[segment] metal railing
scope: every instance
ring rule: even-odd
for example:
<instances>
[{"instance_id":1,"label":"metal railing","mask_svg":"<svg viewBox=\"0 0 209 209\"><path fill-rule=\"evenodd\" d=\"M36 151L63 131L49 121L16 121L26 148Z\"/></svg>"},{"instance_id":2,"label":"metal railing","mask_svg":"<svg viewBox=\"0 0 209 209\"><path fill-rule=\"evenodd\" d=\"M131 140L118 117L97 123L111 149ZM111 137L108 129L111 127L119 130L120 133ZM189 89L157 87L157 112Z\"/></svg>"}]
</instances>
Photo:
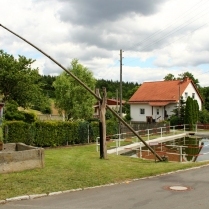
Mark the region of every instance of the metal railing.
<instances>
[{"instance_id":1,"label":"metal railing","mask_svg":"<svg viewBox=\"0 0 209 209\"><path fill-rule=\"evenodd\" d=\"M192 131L190 131L190 125L188 124L180 124L182 125L169 126L165 126L149 129L140 130L136 130L136 132L142 137L146 137L147 139L145 140L150 140L152 136L157 138L159 135L161 138L167 136L175 135L179 133L187 133L185 132L193 133L197 133L198 131L207 130L207 128L209 132L209 125L195 124ZM132 139L132 143L136 143L140 141L139 140L136 136L130 136L131 131L126 133L116 134L112 135L108 135L107 138L115 141L115 144L116 154L118 154L118 149L121 145L121 141L123 141L128 138L131 139ZM99 141L100 137L96 137L96 150L98 153L99 149ZM139 149L141 150L141 145Z\"/></svg>"}]
</instances>

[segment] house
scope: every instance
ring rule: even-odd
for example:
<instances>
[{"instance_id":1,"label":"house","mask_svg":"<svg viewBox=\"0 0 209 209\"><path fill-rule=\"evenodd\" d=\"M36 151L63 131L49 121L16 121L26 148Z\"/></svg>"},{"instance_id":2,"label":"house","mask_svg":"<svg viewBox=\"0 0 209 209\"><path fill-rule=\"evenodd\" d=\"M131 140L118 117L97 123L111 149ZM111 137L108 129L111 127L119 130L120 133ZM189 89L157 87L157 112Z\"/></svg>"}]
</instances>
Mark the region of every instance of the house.
<instances>
[{"instance_id":1,"label":"house","mask_svg":"<svg viewBox=\"0 0 209 209\"><path fill-rule=\"evenodd\" d=\"M112 109L113 109L117 112L119 112L120 108L120 101L115 99L107 99L107 103L106 104ZM98 118L99 116L99 104L98 101L94 107L94 117ZM125 103L124 99L122 102L122 105L126 104Z\"/></svg>"},{"instance_id":2,"label":"house","mask_svg":"<svg viewBox=\"0 0 209 209\"><path fill-rule=\"evenodd\" d=\"M129 100L130 108L130 112L132 121L143 122L150 122L154 121L158 122L166 119L170 117L173 113L172 111L177 108L181 97L185 102L188 96L189 96L197 101L199 106L199 110L202 110L202 106L203 100L201 96L193 82L193 81L186 77L184 80L161 81L151 82L144 82L133 95Z\"/></svg>"}]
</instances>

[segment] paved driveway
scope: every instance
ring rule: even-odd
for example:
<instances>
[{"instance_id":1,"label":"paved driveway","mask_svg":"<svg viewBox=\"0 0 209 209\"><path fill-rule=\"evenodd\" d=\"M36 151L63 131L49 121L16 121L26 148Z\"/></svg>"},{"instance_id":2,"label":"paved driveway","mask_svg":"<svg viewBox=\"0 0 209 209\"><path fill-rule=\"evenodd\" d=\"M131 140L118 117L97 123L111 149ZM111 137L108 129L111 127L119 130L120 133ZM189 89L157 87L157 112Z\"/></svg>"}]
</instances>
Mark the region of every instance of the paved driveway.
<instances>
[{"instance_id":1,"label":"paved driveway","mask_svg":"<svg viewBox=\"0 0 209 209\"><path fill-rule=\"evenodd\" d=\"M183 171L145 179L141 179L136 181L120 184L85 190L67 193L30 200L25 200L10 202L0 206L3 209L34 209L38 208L45 209L133 209L135 208L150 209L209 209L209 166Z\"/></svg>"}]
</instances>

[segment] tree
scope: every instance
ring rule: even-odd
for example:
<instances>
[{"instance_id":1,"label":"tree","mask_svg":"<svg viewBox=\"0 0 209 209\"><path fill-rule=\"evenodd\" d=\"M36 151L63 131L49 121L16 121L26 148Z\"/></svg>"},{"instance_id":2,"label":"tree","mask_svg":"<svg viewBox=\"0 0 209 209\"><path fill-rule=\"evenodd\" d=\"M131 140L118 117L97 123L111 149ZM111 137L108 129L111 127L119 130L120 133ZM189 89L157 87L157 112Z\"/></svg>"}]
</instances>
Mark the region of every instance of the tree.
<instances>
[{"instance_id":1,"label":"tree","mask_svg":"<svg viewBox=\"0 0 209 209\"><path fill-rule=\"evenodd\" d=\"M107 91L107 97L110 98L115 98L117 97L116 92L117 89L118 91L118 98L119 96L120 82L118 81L107 80L101 79L102 80L97 80L96 84L96 88L102 89L102 87L105 87ZM130 98L139 87L139 85L136 81L136 83L130 82L122 82L122 94L123 100L129 100Z\"/></svg>"},{"instance_id":2,"label":"tree","mask_svg":"<svg viewBox=\"0 0 209 209\"><path fill-rule=\"evenodd\" d=\"M44 98L41 90L41 83L39 82L40 76L37 69L32 69L31 64L36 61L19 55L18 59L16 59L12 56L0 50L0 93L2 96L3 102L11 101L15 101L18 106L22 106L24 108L30 107L35 104L36 101L40 101Z\"/></svg>"},{"instance_id":3,"label":"tree","mask_svg":"<svg viewBox=\"0 0 209 209\"><path fill-rule=\"evenodd\" d=\"M193 98L193 102L194 114L194 123L197 123L199 119L199 106L197 100L194 100Z\"/></svg>"},{"instance_id":4,"label":"tree","mask_svg":"<svg viewBox=\"0 0 209 209\"><path fill-rule=\"evenodd\" d=\"M204 100L204 108L209 111L209 87L202 87L204 88L200 88L199 90Z\"/></svg>"},{"instance_id":5,"label":"tree","mask_svg":"<svg viewBox=\"0 0 209 209\"><path fill-rule=\"evenodd\" d=\"M193 81L193 82L196 86L197 87L199 88L200 87L199 82L199 80L194 78L193 74L192 74L189 72L184 72L184 73L177 75L180 76L176 79L178 80L182 80L186 77L187 77Z\"/></svg>"},{"instance_id":6,"label":"tree","mask_svg":"<svg viewBox=\"0 0 209 209\"><path fill-rule=\"evenodd\" d=\"M186 102L182 99L184 98L182 96L180 99L180 102L172 112L175 113L171 116L170 121L170 122L172 126L180 124L184 124L185 122L185 106Z\"/></svg>"},{"instance_id":7,"label":"tree","mask_svg":"<svg viewBox=\"0 0 209 209\"><path fill-rule=\"evenodd\" d=\"M199 118L199 106L197 100L192 99L194 98L188 97L186 102L185 113L185 123L190 125L190 129L193 129L194 124L196 124L198 122Z\"/></svg>"},{"instance_id":8,"label":"tree","mask_svg":"<svg viewBox=\"0 0 209 209\"><path fill-rule=\"evenodd\" d=\"M7 103L4 116L5 120L10 121L23 121L27 123L31 123L35 121L36 119L35 115L34 113L30 113L23 111L19 111L18 108L18 104L14 101L12 101Z\"/></svg>"},{"instance_id":9,"label":"tree","mask_svg":"<svg viewBox=\"0 0 209 209\"><path fill-rule=\"evenodd\" d=\"M60 113L64 113L65 117L67 120L72 119L88 119L92 117L93 113L93 105L94 105L96 101L94 97L82 86L73 78L68 74L65 72L62 73L57 77L53 84L53 85L55 89L55 105L58 109ZM83 82L90 88L93 90L95 89L95 85L96 81L93 76L92 72L85 67L83 65L79 64L77 59L75 59L71 62L71 66L68 70L77 77Z\"/></svg>"},{"instance_id":10,"label":"tree","mask_svg":"<svg viewBox=\"0 0 209 209\"><path fill-rule=\"evenodd\" d=\"M40 82L44 84L43 85L42 87L44 95L50 98L55 98L53 83L56 79L56 76L46 75L41 75L40 81L42 81Z\"/></svg>"},{"instance_id":11,"label":"tree","mask_svg":"<svg viewBox=\"0 0 209 209\"><path fill-rule=\"evenodd\" d=\"M177 80L176 79L174 75L170 73L171 74L167 74L164 78L165 81Z\"/></svg>"},{"instance_id":12,"label":"tree","mask_svg":"<svg viewBox=\"0 0 209 209\"><path fill-rule=\"evenodd\" d=\"M185 123L188 124L189 124L191 130L193 127L194 122L193 119L193 102L191 97L188 97L186 102L185 113Z\"/></svg>"},{"instance_id":13,"label":"tree","mask_svg":"<svg viewBox=\"0 0 209 209\"><path fill-rule=\"evenodd\" d=\"M164 79L165 81L176 80L182 80L186 77L187 77L193 81L193 82L196 86L196 87L200 88L199 81L199 80L194 78L193 74L192 74L189 72L185 72L181 74L179 74L177 78L172 74L170 74L170 73L165 76Z\"/></svg>"},{"instance_id":14,"label":"tree","mask_svg":"<svg viewBox=\"0 0 209 209\"><path fill-rule=\"evenodd\" d=\"M209 111L205 109L203 109L203 110L199 112L199 121L204 124L208 124L209 122Z\"/></svg>"}]
</instances>

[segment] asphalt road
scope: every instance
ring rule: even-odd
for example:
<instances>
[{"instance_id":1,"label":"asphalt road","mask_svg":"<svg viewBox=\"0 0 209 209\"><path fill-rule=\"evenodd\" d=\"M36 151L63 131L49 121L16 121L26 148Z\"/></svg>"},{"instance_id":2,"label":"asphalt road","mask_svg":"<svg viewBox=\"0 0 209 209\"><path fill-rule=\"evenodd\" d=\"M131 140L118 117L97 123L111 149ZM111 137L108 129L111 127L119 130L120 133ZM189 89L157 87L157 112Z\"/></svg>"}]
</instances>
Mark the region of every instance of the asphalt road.
<instances>
[{"instance_id":1,"label":"asphalt road","mask_svg":"<svg viewBox=\"0 0 209 209\"><path fill-rule=\"evenodd\" d=\"M136 209L140 208L145 209L209 209L209 166L183 171L145 179L141 179L136 181L120 184L85 190L44 197L31 200L25 200L10 202L0 206L1 209L75 209Z\"/></svg>"}]
</instances>

